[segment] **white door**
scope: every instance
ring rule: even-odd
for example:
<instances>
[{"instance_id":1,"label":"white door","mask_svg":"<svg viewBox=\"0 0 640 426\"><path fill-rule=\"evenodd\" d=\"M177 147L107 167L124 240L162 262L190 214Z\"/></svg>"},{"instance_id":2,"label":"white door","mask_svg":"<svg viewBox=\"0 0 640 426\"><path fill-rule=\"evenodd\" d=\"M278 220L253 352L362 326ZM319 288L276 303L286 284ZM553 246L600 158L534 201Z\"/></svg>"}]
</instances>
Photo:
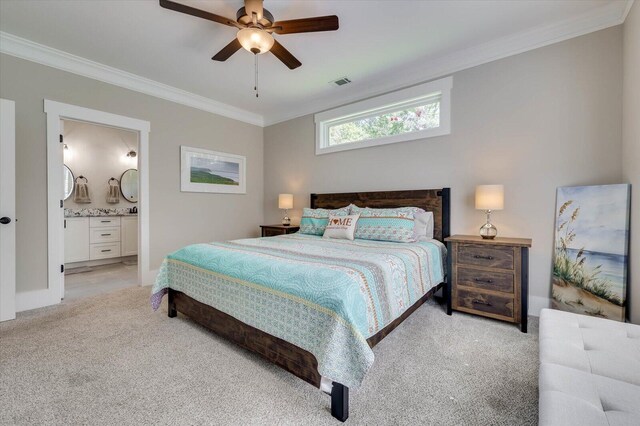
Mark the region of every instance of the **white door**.
<instances>
[{"instance_id":1,"label":"white door","mask_svg":"<svg viewBox=\"0 0 640 426\"><path fill-rule=\"evenodd\" d=\"M16 283L15 260L15 232L16 228L15 221L15 102L8 100L0 99L0 321L15 319L15 297Z\"/></svg>"},{"instance_id":2,"label":"white door","mask_svg":"<svg viewBox=\"0 0 640 426\"><path fill-rule=\"evenodd\" d=\"M65 172L64 168L65 160L64 156L65 152L64 147L64 143L58 145L58 155L62 157L63 161L63 166L60 170L60 192L61 200L64 200L65 190ZM63 229L62 233L63 237L59 247L61 259L65 259L65 239L64 241L65 234L64 229L66 222L64 219L64 213L60 224ZM60 278L60 299L64 299L65 289L65 278L64 271L62 268ZM64 133L64 120L60 120L60 136L62 140ZM62 203L60 207L63 207Z\"/></svg>"}]
</instances>

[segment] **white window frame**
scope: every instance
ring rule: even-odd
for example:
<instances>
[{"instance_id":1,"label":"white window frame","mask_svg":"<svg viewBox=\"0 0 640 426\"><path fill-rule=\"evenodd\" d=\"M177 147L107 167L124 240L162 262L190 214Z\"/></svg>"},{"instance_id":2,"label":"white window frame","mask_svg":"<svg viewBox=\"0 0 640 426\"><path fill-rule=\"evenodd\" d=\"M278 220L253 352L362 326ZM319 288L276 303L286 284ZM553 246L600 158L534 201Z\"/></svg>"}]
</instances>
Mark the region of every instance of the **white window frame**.
<instances>
[{"instance_id":1,"label":"white window frame","mask_svg":"<svg viewBox=\"0 0 640 426\"><path fill-rule=\"evenodd\" d=\"M407 141L451 134L451 91L453 83L452 76L437 80L361 101L316 114L314 118L316 129L316 155L320 155L330 153ZM440 95L440 123L439 127L394 135L331 146L329 144L329 128L334 125L348 122L354 120L382 114L392 112L398 108L404 109L419 105L430 97Z\"/></svg>"}]
</instances>

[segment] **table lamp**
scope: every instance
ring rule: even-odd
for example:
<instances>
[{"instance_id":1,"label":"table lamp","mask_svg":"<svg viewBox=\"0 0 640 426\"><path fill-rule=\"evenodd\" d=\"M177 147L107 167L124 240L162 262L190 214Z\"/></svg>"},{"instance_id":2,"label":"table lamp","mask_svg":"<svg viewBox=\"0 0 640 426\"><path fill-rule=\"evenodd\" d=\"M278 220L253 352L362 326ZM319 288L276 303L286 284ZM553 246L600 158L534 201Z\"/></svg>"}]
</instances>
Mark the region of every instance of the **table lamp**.
<instances>
[{"instance_id":1,"label":"table lamp","mask_svg":"<svg viewBox=\"0 0 640 426\"><path fill-rule=\"evenodd\" d=\"M480 229L480 236L484 239L494 239L497 234L497 229L491 222L491 212L495 210L502 210L504 207L504 185L480 185L476 187L475 198L475 208L479 210L485 210L487 217L487 221Z\"/></svg>"},{"instance_id":2,"label":"table lamp","mask_svg":"<svg viewBox=\"0 0 640 426\"><path fill-rule=\"evenodd\" d=\"M289 226L291 222L288 216L288 209L293 209L293 194L279 194L278 203L279 209L285 209L285 215L282 220L282 224L285 226Z\"/></svg>"}]
</instances>

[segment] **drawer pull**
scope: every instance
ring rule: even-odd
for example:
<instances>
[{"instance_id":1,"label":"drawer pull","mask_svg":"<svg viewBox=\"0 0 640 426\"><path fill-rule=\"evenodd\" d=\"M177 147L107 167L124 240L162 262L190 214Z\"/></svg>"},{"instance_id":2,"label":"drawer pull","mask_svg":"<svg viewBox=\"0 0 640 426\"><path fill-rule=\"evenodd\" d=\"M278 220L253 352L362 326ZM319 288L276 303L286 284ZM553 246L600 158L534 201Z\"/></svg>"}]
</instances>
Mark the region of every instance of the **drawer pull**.
<instances>
[{"instance_id":1,"label":"drawer pull","mask_svg":"<svg viewBox=\"0 0 640 426\"><path fill-rule=\"evenodd\" d=\"M101 250L101 252L105 253L103 252L109 252L112 250L110 249L104 249L106 250Z\"/></svg>"},{"instance_id":2,"label":"drawer pull","mask_svg":"<svg viewBox=\"0 0 640 426\"><path fill-rule=\"evenodd\" d=\"M473 279L477 282L481 282L490 284L494 282L493 281L492 279L486 279L478 278Z\"/></svg>"},{"instance_id":3,"label":"drawer pull","mask_svg":"<svg viewBox=\"0 0 640 426\"><path fill-rule=\"evenodd\" d=\"M101 220L101 223L109 223L112 221L110 220Z\"/></svg>"},{"instance_id":4,"label":"drawer pull","mask_svg":"<svg viewBox=\"0 0 640 426\"><path fill-rule=\"evenodd\" d=\"M488 306L492 306L491 303L478 299L473 299L472 302L474 304L479 304Z\"/></svg>"},{"instance_id":5,"label":"drawer pull","mask_svg":"<svg viewBox=\"0 0 640 426\"><path fill-rule=\"evenodd\" d=\"M474 258L478 259L493 260L494 258L495 257L491 256L475 255L474 254Z\"/></svg>"},{"instance_id":6,"label":"drawer pull","mask_svg":"<svg viewBox=\"0 0 640 426\"><path fill-rule=\"evenodd\" d=\"M101 234L101 236L111 236L111 234Z\"/></svg>"}]
</instances>

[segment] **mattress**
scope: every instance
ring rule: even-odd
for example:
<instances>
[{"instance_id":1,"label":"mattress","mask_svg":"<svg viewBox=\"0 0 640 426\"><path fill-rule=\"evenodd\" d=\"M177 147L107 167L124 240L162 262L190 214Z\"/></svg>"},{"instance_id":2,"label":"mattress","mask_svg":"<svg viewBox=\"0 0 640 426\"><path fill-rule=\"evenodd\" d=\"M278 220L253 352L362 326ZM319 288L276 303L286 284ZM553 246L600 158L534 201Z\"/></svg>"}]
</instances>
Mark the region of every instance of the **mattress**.
<instances>
[{"instance_id":1,"label":"mattress","mask_svg":"<svg viewBox=\"0 0 640 426\"><path fill-rule=\"evenodd\" d=\"M230 242L189 245L171 254L164 260L152 291L152 306L156 310L169 288L182 292L194 299L217 309L253 327L289 342L312 353L318 361L318 371L323 377L357 389L374 360L374 355L367 342L368 338L384 328L435 286L444 281L444 259L446 251L443 244L435 240L425 242L403 243L356 240L336 240L301 234L292 234L274 237L235 240Z\"/></svg>"}]
</instances>

